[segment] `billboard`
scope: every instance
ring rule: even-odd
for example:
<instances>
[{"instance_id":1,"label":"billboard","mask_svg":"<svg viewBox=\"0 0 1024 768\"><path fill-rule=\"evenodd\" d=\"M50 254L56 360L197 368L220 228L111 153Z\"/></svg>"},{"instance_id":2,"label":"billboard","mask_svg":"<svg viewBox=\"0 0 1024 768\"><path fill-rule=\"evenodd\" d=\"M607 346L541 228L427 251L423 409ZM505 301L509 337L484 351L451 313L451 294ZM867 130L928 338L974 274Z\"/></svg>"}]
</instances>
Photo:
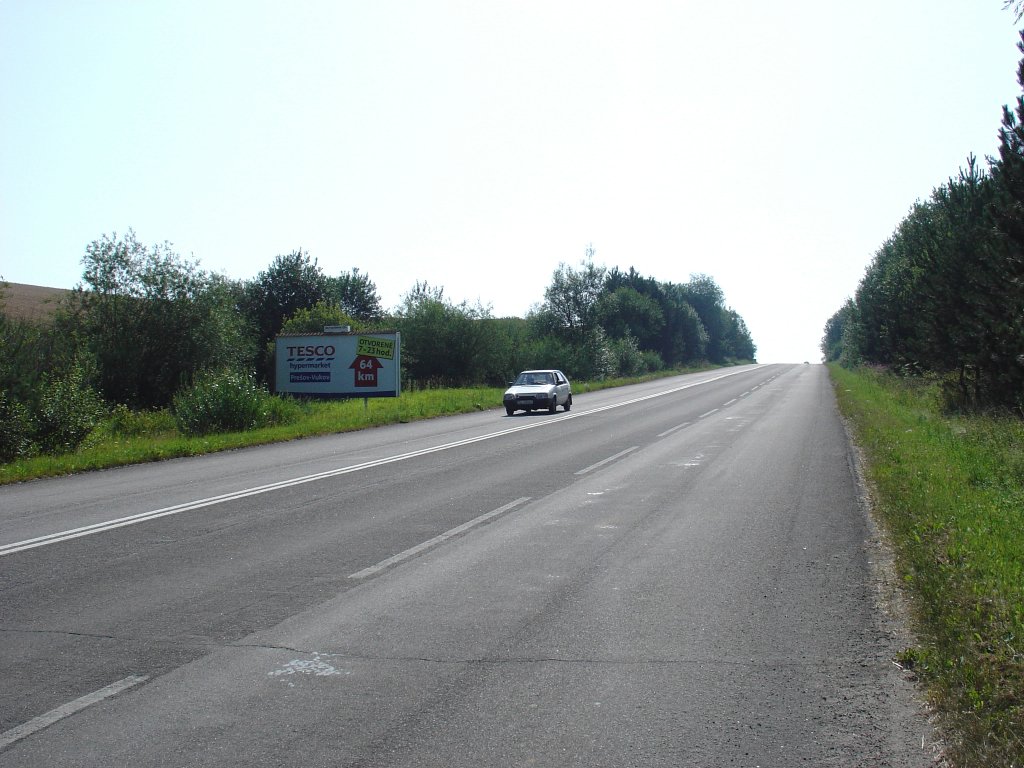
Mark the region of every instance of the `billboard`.
<instances>
[{"instance_id":1,"label":"billboard","mask_svg":"<svg viewBox=\"0 0 1024 768\"><path fill-rule=\"evenodd\" d=\"M276 340L276 392L302 396L329 398L362 397L397 397L400 393L400 334L396 332L376 332L372 333L332 333L278 336Z\"/></svg>"}]
</instances>

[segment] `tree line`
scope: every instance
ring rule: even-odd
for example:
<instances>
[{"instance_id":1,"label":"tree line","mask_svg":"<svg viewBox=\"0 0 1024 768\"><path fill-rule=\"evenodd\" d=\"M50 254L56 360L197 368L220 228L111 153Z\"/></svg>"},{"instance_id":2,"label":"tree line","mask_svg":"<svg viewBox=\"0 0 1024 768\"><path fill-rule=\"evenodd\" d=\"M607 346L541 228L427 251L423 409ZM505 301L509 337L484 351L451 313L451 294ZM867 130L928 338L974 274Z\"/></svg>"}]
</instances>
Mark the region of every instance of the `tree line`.
<instances>
[{"instance_id":1,"label":"tree line","mask_svg":"<svg viewBox=\"0 0 1024 768\"><path fill-rule=\"evenodd\" d=\"M317 333L326 325L351 325L355 331L398 330L403 338L403 387L500 385L526 367L556 367L581 380L633 375L704 361L754 360L756 349L743 319L725 304L723 292L709 275L693 275L688 283L674 284L594 264L592 249L576 268L562 263L555 271L542 301L524 317L495 318L489 306L451 301L440 286L417 282L390 313L385 311L373 280L357 268L332 276L325 273L313 256L301 249L277 257L252 279L237 281L203 270L196 261L181 257L168 243L146 246L131 232L104 236L85 247L82 281L59 306L52 323L27 322L6 315L0 288L0 425L0 450L5 460L29 452L71 450L111 405L138 410L173 408L195 411L195 403L186 406L181 393L202 384L205 395L243 380L248 387L273 388L273 342L278 333ZM220 386L208 378L210 371L232 371Z\"/></svg>"},{"instance_id":2,"label":"tree line","mask_svg":"<svg viewBox=\"0 0 1024 768\"><path fill-rule=\"evenodd\" d=\"M997 157L989 157L985 169L972 154L956 176L934 190L929 199L916 202L890 238L880 246L853 296L826 322L821 346L825 359L851 366L862 364L880 365L912 375L929 375L941 378L948 406L963 409L1008 409L1024 416L1024 96L1019 96L1014 109L1004 105ZM1024 91L1024 57L1018 67L1018 82ZM1024 54L1024 31L1017 48Z\"/></svg>"}]
</instances>

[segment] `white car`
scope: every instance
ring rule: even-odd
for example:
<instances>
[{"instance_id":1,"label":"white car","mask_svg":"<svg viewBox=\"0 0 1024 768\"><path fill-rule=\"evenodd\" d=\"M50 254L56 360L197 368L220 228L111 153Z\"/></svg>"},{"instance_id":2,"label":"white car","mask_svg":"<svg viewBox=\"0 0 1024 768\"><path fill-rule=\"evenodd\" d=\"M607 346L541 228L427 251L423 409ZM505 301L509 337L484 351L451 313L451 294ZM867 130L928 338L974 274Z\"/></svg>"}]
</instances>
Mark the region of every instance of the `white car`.
<instances>
[{"instance_id":1,"label":"white car","mask_svg":"<svg viewBox=\"0 0 1024 768\"><path fill-rule=\"evenodd\" d=\"M552 414L560 404L567 413L570 409L572 404L571 386L566 376L559 370L547 369L545 370L529 370L521 372L514 382L510 382L510 388L504 393L503 402L507 415L512 416L516 410L523 410L529 413L536 409L546 409Z\"/></svg>"}]
</instances>

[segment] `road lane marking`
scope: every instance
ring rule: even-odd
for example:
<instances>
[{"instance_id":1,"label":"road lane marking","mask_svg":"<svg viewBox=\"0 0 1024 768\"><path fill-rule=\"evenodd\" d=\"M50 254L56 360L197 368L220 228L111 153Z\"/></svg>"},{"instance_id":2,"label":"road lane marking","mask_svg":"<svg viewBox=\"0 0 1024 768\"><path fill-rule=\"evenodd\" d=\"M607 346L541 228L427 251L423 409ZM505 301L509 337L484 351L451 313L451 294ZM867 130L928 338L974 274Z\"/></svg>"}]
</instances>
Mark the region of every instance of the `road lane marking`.
<instances>
[{"instance_id":1,"label":"road lane marking","mask_svg":"<svg viewBox=\"0 0 1024 768\"><path fill-rule=\"evenodd\" d=\"M19 726L0 734L0 750L4 749L18 741L42 730L90 706L149 680L148 676L133 675L65 704L47 713L34 718Z\"/></svg>"},{"instance_id":2,"label":"road lane marking","mask_svg":"<svg viewBox=\"0 0 1024 768\"><path fill-rule=\"evenodd\" d=\"M692 422L685 422L658 434L657 437L660 438L665 437L690 425Z\"/></svg>"},{"instance_id":3,"label":"road lane marking","mask_svg":"<svg viewBox=\"0 0 1024 768\"><path fill-rule=\"evenodd\" d=\"M715 413L720 409L716 408L709 411L701 415L697 418L701 419L705 418Z\"/></svg>"},{"instance_id":4,"label":"road lane marking","mask_svg":"<svg viewBox=\"0 0 1024 768\"><path fill-rule=\"evenodd\" d=\"M744 373L750 371L731 371L710 378L635 398L584 411L575 411L557 418L540 420L475 437L313 474L153 510L0 546L0 557L31 549L108 531L164 517L296 486L390 464L484 441L531 429L541 428L661 397Z\"/></svg>"},{"instance_id":5,"label":"road lane marking","mask_svg":"<svg viewBox=\"0 0 1024 768\"><path fill-rule=\"evenodd\" d=\"M590 466L573 473L576 475L583 475L588 473L620 458L636 450L638 450L639 446L634 446L605 459Z\"/></svg>"},{"instance_id":6,"label":"road lane marking","mask_svg":"<svg viewBox=\"0 0 1024 768\"><path fill-rule=\"evenodd\" d=\"M483 523L529 501L530 497L522 497L503 506L477 517L424 542L348 576L349 579L366 579L388 568L411 558Z\"/></svg>"}]
</instances>

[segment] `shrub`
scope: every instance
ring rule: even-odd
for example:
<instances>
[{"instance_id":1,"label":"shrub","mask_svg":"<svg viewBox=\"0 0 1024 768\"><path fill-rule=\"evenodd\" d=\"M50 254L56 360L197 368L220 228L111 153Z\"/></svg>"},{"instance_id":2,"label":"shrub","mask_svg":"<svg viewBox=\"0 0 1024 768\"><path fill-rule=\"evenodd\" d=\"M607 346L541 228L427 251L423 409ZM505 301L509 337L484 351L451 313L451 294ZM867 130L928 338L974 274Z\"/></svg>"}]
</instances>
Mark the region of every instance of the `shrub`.
<instances>
[{"instance_id":1,"label":"shrub","mask_svg":"<svg viewBox=\"0 0 1024 768\"><path fill-rule=\"evenodd\" d=\"M638 346L636 339L632 336L627 334L624 338L607 341L608 347L615 358L616 366L615 375L626 376L634 376L647 372L645 359Z\"/></svg>"},{"instance_id":2,"label":"shrub","mask_svg":"<svg viewBox=\"0 0 1024 768\"><path fill-rule=\"evenodd\" d=\"M129 437L138 437L151 436L174 431L176 427L176 421L168 409L136 411L121 403L112 409L107 419L102 426L104 432L112 436Z\"/></svg>"},{"instance_id":3,"label":"shrub","mask_svg":"<svg viewBox=\"0 0 1024 768\"><path fill-rule=\"evenodd\" d=\"M655 373L664 370L665 366L664 361L659 353L652 350L645 350L641 352L643 360L643 371L650 373Z\"/></svg>"},{"instance_id":4,"label":"shrub","mask_svg":"<svg viewBox=\"0 0 1024 768\"><path fill-rule=\"evenodd\" d=\"M575 378L599 381L611 378L617 375L620 363L619 354L613 347L612 343L600 327L595 327L587 336L585 341L577 347L573 348L569 365L575 372Z\"/></svg>"},{"instance_id":5,"label":"shrub","mask_svg":"<svg viewBox=\"0 0 1024 768\"><path fill-rule=\"evenodd\" d=\"M0 462L6 463L30 454L32 450L31 434L32 428L27 408L20 403L10 398L6 392L0 391Z\"/></svg>"},{"instance_id":6,"label":"shrub","mask_svg":"<svg viewBox=\"0 0 1024 768\"><path fill-rule=\"evenodd\" d=\"M85 375L82 365L76 362L72 364L64 374L54 379L45 379L40 399L33 417L35 442L42 452L56 454L74 452L99 422L105 411L103 401L95 390L85 383Z\"/></svg>"},{"instance_id":7,"label":"shrub","mask_svg":"<svg viewBox=\"0 0 1024 768\"><path fill-rule=\"evenodd\" d=\"M175 395L173 402L173 412L178 429L184 434L194 436L218 432L243 431L291 421L299 410L297 406L272 395L249 374L227 369L198 375L191 386Z\"/></svg>"}]
</instances>

